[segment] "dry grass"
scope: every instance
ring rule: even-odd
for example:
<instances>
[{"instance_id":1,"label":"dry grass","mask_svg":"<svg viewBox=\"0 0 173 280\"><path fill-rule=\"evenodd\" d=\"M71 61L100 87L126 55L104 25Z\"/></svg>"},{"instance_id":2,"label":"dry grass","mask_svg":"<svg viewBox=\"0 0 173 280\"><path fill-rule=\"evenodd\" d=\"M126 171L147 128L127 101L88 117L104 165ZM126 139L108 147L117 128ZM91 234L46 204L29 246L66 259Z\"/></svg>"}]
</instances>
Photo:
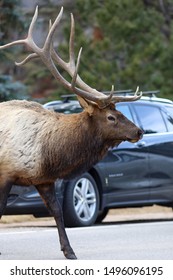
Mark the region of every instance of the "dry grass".
<instances>
[{"instance_id":1,"label":"dry grass","mask_svg":"<svg viewBox=\"0 0 173 280\"><path fill-rule=\"evenodd\" d=\"M154 206L149 207L133 208L120 209L110 210L109 213L105 219L105 220L110 221L113 219L113 221L132 220L144 220L149 219L147 220L154 219L173 219L173 213L172 208L168 207L163 207L154 205Z\"/></svg>"},{"instance_id":2,"label":"dry grass","mask_svg":"<svg viewBox=\"0 0 173 280\"><path fill-rule=\"evenodd\" d=\"M0 223L1 224L6 224L15 223L22 222L31 221L35 221L36 219L31 215L10 215L8 216L2 216Z\"/></svg>"},{"instance_id":3,"label":"dry grass","mask_svg":"<svg viewBox=\"0 0 173 280\"><path fill-rule=\"evenodd\" d=\"M54 219L52 217L44 218L35 218L34 216L30 215L10 215L8 216L3 216L1 220L0 221L0 228L13 227L37 226L44 226L55 225Z\"/></svg>"}]
</instances>

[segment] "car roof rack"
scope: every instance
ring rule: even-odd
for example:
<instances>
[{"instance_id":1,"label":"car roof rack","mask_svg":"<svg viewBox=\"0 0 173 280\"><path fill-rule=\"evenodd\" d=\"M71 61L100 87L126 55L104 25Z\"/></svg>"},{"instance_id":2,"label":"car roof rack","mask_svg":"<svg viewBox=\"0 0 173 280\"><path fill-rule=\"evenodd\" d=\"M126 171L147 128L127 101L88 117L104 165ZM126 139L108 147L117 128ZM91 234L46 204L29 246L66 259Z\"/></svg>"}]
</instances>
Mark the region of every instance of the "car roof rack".
<instances>
[{"instance_id":1,"label":"car roof rack","mask_svg":"<svg viewBox=\"0 0 173 280\"><path fill-rule=\"evenodd\" d=\"M122 95L127 95L133 92L132 89L128 89L126 90L118 90L114 91L114 94L122 94L120 95L124 94ZM111 91L103 91L104 94L110 94Z\"/></svg>"},{"instance_id":2,"label":"car roof rack","mask_svg":"<svg viewBox=\"0 0 173 280\"><path fill-rule=\"evenodd\" d=\"M155 96L161 92L158 90L154 90L152 91L142 91L142 95L148 96L151 97L157 97Z\"/></svg>"},{"instance_id":3,"label":"car roof rack","mask_svg":"<svg viewBox=\"0 0 173 280\"><path fill-rule=\"evenodd\" d=\"M152 91L142 91L142 96L147 96L151 98L153 97L157 97L155 96L161 92L158 90L154 90ZM135 92L131 90L126 90L128 91L117 91L117 93L123 94L123 92L125 96L128 95L133 95Z\"/></svg>"},{"instance_id":4,"label":"car roof rack","mask_svg":"<svg viewBox=\"0 0 173 280\"><path fill-rule=\"evenodd\" d=\"M63 103L68 103L70 99L74 98L77 96L74 94L63 94L65 95L61 95L62 100L63 98Z\"/></svg>"}]
</instances>

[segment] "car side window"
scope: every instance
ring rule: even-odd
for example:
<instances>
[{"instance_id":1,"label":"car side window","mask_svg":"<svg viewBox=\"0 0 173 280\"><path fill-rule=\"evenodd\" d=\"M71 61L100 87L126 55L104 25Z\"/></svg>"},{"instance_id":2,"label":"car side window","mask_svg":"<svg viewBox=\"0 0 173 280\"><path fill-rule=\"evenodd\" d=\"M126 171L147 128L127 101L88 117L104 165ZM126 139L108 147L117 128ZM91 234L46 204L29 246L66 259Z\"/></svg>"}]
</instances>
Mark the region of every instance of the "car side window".
<instances>
[{"instance_id":1,"label":"car side window","mask_svg":"<svg viewBox=\"0 0 173 280\"><path fill-rule=\"evenodd\" d=\"M158 133L167 132L167 129L163 118L160 109L157 107L153 106L139 105L135 104L135 110L138 116L139 122L140 120L141 127L144 131L145 134L154 133Z\"/></svg>"},{"instance_id":2,"label":"car side window","mask_svg":"<svg viewBox=\"0 0 173 280\"><path fill-rule=\"evenodd\" d=\"M166 110L166 111L163 112L165 120L166 120L166 124L168 128L168 131L173 131L173 107L171 106L172 107L168 106L165 106Z\"/></svg>"},{"instance_id":3,"label":"car side window","mask_svg":"<svg viewBox=\"0 0 173 280\"><path fill-rule=\"evenodd\" d=\"M116 107L117 110L119 111L131 121L133 122L135 120L133 120L131 112L128 105L124 104L117 104Z\"/></svg>"}]
</instances>

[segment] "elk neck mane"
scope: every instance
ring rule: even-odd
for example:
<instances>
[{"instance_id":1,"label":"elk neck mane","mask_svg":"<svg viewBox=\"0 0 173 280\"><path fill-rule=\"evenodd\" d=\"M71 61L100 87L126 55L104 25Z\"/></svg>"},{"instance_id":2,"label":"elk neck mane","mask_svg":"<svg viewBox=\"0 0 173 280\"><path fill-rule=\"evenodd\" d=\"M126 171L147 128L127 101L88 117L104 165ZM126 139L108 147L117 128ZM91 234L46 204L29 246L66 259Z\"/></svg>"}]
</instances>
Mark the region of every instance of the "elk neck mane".
<instances>
[{"instance_id":1,"label":"elk neck mane","mask_svg":"<svg viewBox=\"0 0 173 280\"><path fill-rule=\"evenodd\" d=\"M43 152L43 173L49 176L57 178L71 179L77 175L79 175L90 168L102 158L107 151L110 145L103 137L102 130L97 126L97 122L85 112L69 115L57 114L58 121L50 128L54 130L48 130L45 139L44 137Z\"/></svg>"}]
</instances>

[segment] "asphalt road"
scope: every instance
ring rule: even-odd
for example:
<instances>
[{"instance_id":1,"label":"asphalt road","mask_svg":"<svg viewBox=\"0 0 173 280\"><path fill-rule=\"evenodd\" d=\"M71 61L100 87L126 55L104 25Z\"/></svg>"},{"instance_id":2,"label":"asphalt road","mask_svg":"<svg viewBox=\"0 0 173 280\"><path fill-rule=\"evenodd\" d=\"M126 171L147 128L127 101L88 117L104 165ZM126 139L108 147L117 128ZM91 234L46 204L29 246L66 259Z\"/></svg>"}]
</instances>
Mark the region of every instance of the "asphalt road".
<instances>
[{"instance_id":1,"label":"asphalt road","mask_svg":"<svg viewBox=\"0 0 173 280\"><path fill-rule=\"evenodd\" d=\"M116 223L109 225L109 224L84 228L77 228L67 229L67 233L69 237L72 246L78 258L82 260L109 260L134 260L138 259L149 260L173 260L173 221L155 222ZM25 260L29 259L36 260L48 260L65 259L60 249L57 235L57 231L55 227L48 227L28 227L6 228L0 229L0 260L13 260L20 259Z\"/></svg>"}]
</instances>

